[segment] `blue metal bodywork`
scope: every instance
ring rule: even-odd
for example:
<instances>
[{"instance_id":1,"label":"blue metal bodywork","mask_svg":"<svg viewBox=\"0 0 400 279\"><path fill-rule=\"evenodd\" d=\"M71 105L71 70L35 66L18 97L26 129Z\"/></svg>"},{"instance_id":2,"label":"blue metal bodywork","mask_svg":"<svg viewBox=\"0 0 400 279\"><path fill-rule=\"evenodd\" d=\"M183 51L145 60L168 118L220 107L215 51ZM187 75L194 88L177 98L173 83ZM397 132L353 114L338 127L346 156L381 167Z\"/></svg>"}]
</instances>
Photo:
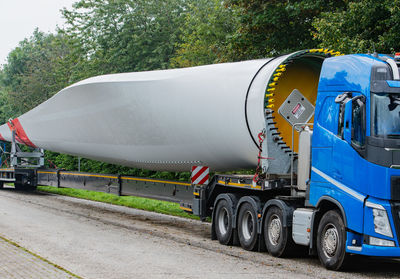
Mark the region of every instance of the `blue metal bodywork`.
<instances>
[{"instance_id":1,"label":"blue metal bodywork","mask_svg":"<svg viewBox=\"0 0 400 279\"><path fill-rule=\"evenodd\" d=\"M400 251L398 238L394 223L390 202L391 196L391 176L400 174L400 170L382 166L372 163L363 158L346 140L339 136L338 126L340 105L334 101L336 97L345 92L351 92L353 96L364 95L366 102L366 137L371 135L370 116L371 112L370 99L371 70L374 65L385 64L383 61L370 55L348 55L326 59L323 64L320 76L315 114L315 119L312 143L312 166L309 201L312 205L317 207L324 200L328 199L336 201L342 208L348 233L347 242L347 252L378 256L400 256ZM364 206L367 200L384 207L387 212L394 237L388 237L375 232L372 212L371 208ZM394 241L397 247L387 247L367 245L363 239L365 235ZM400 81L387 81L390 87L400 87ZM356 242L360 249L348 249ZM355 241L357 235L362 238Z\"/></svg>"}]
</instances>

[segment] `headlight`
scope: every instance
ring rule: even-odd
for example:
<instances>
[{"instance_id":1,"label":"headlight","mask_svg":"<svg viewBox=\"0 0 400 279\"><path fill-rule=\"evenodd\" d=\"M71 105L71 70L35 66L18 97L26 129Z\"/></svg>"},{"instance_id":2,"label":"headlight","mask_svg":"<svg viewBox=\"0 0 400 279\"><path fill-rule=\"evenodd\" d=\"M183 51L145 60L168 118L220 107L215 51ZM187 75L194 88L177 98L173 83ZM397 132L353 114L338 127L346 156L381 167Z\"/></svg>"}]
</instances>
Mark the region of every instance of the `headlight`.
<instances>
[{"instance_id":1,"label":"headlight","mask_svg":"<svg viewBox=\"0 0 400 279\"><path fill-rule=\"evenodd\" d=\"M368 201L366 201L365 206L366 206L372 209L373 213L374 227L375 232L389 237L393 237L393 236L390 224L386 210L382 205L373 203Z\"/></svg>"},{"instance_id":2,"label":"headlight","mask_svg":"<svg viewBox=\"0 0 400 279\"><path fill-rule=\"evenodd\" d=\"M381 209L373 208L372 211L373 209L374 224L375 232L389 237L393 237L393 236L389 220L385 209Z\"/></svg>"}]
</instances>

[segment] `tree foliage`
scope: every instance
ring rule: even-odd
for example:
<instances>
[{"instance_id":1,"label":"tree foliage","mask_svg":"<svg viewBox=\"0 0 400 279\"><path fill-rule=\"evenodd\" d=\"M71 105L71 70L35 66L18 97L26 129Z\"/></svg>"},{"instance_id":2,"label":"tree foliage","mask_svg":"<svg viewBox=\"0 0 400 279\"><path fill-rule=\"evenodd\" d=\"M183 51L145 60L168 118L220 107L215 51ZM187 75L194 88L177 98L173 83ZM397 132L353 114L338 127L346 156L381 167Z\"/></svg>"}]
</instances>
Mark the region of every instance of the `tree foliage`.
<instances>
[{"instance_id":1,"label":"tree foliage","mask_svg":"<svg viewBox=\"0 0 400 279\"><path fill-rule=\"evenodd\" d=\"M274 56L303 49L316 47L319 42L313 39L312 31L313 27L311 22L324 11L331 12L344 7L344 0L288 0L284 1L272 0L268 1L252 0L226 0L230 7L237 9L236 15L240 21L239 26L231 39L231 47L228 55L234 60L239 60L253 58L260 58L268 56Z\"/></svg>"},{"instance_id":2,"label":"tree foliage","mask_svg":"<svg viewBox=\"0 0 400 279\"><path fill-rule=\"evenodd\" d=\"M231 37L238 25L237 17L235 15L235 10L227 6L222 0L199 0L190 4L188 13L186 15L184 23L181 27L181 32L182 42L177 45L178 46L175 57L171 60L171 67L184 67L193 66L223 62L227 60L227 50Z\"/></svg>"},{"instance_id":3,"label":"tree foliage","mask_svg":"<svg viewBox=\"0 0 400 279\"><path fill-rule=\"evenodd\" d=\"M46 34L35 30L31 38L23 40L19 44L9 55L1 76L1 81L3 92L7 92L7 96L1 94L0 98L11 107L3 107L10 114L7 119L10 117L15 117L29 110L43 102L63 88L68 85L69 73L68 66L65 65L65 59L69 52L69 48L61 35Z\"/></svg>"},{"instance_id":4,"label":"tree foliage","mask_svg":"<svg viewBox=\"0 0 400 279\"><path fill-rule=\"evenodd\" d=\"M80 163L80 171L94 173L115 174L130 175L142 177L146 177L166 179L175 180L188 181L190 178L190 173L186 172L160 172L156 171L133 168L112 164L102 162L83 158L81 158ZM67 170L72 171L78 171L78 157L73 156L65 154L55 153L57 152L45 151L46 163L45 161L46 167L53 168L58 168Z\"/></svg>"},{"instance_id":5,"label":"tree foliage","mask_svg":"<svg viewBox=\"0 0 400 279\"><path fill-rule=\"evenodd\" d=\"M378 52L385 53L392 53L396 50L400 50L400 42L398 38L400 29L400 0L387 0L383 1L365 0L363 1L352 1L347 3L345 9L339 11L322 13L319 18L314 20L313 25L315 29L313 33L314 37L320 41L320 46L327 47L331 47L345 53L362 53L374 50L374 47Z\"/></svg>"},{"instance_id":6,"label":"tree foliage","mask_svg":"<svg viewBox=\"0 0 400 279\"><path fill-rule=\"evenodd\" d=\"M64 9L62 12L67 21L67 27L64 31L74 43L76 49L75 54L85 76L118 72L138 71L160 69L169 68L170 60L175 51L175 46L180 40L181 31L180 27L184 19L183 15L188 1L180 0L166 0L162 1L152 0L108 0L104 1L86 0L80 0L74 4L72 10Z\"/></svg>"}]
</instances>

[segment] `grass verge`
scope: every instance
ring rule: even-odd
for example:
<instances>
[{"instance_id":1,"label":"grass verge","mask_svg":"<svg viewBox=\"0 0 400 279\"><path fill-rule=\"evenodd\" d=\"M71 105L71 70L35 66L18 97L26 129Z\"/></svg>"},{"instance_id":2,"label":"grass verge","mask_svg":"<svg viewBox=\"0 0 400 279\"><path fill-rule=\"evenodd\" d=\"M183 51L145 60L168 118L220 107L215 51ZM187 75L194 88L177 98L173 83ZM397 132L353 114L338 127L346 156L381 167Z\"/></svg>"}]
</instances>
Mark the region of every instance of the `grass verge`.
<instances>
[{"instance_id":1,"label":"grass verge","mask_svg":"<svg viewBox=\"0 0 400 279\"><path fill-rule=\"evenodd\" d=\"M159 213L176 216L194 219L200 219L196 216L192 215L185 212L180 209L179 204L175 203L145 198L130 196L116 196L118 195L104 193L79 189L67 188L58 188L50 186L39 186L36 188L40 191L79 198L89 200L97 201L111 204L124 206Z\"/></svg>"}]
</instances>

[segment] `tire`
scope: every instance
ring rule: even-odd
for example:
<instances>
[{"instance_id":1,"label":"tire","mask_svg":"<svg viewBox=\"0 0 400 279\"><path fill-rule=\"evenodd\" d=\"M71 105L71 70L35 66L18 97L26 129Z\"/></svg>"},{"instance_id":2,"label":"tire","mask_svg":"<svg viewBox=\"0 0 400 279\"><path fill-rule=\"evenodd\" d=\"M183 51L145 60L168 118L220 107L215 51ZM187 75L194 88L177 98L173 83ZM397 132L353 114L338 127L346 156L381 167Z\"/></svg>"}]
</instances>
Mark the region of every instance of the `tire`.
<instances>
[{"instance_id":1,"label":"tire","mask_svg":"<svg viewBox=\"0 0 400 279\"><path fill-rule=\"evenodd\" d=\"M14 186L15 190L20 191L26 190L25 189L25 185L20 183L14 183Z\"/></svg>"},{"instance_id":2,"label":"tire","mask_svg":"<svg viewBox=\"0 0 400 279\"><path fill-rule=\"evenodd\" d=\"M4 182L0 181L0 189L4 189Z\"/></svg>"},{"instance_id":3,"label":"tire","mask_svg":"<svg viewBox=\"0 0 400 279\"><path fill-rule=\"evenodd\" d=\"M281 209L277 206L273 206L268 209L264 222L263 232L265 244L268 251L272 256L277 257L284 257L293 254L295 246L295 244L292 239L291 234L292 232L291 227L283 227L283 213Z\"/></svg>"},{"instance_id":4,"label":"tire","mask_svg":"<svg viewBox=\"0 0 400 279\"><path fill-rule=\"evenodd\" d=\"M238 216L238 231L239 241L242 248L249 251L253 251L257 249L258 231L258 226L257 213L253 207L250 203L245 202L240 208Z\"/></svg>"},{"instance_id":5,"label":"tire","mask_svg":"<svg viewBox=\"0 0 400 279\"><path fill-rule=\"evenodd\" d=\"M214 225L217 238L220 243L224 245L231 245L233 240L233 231L232 227L233 217L232 209L229 204L225 199L223 199L217 203L214 219Z\"/></svg>"},{"instance_id":6,"label":"tire","mask_svg":"<svg viewBox=\"0 0 400 279\"><path fill-rule=\"evenodd\" d=\"M25 191L31 192L36 191L37 187L38 186L32 186L29 185L25 186L24 192Z\"/></svg>"},{"instance_id":7,"label":"tire","mask_svg":"<svg viewBox=\"0 0 400 279\"><path fill-rule=\"evenodd\" d=\"M35 191L37 187L36 186L32 186L19 183L14 183L14 186L15 190L20 191Z\"/></svg>"},{"instance_id":8,"label":"tire","mask_svg":"<svg viewBox=\"0 0 400 279\"><path fill-rule=\"evenodd\" d=\"M346 243L346 235L345 226L341 214L336 210L332 210L325 213L321 219L318 227L317 238L317 250L320 261L324 267L330 270L339 270L343 268L347 258L345 247Z\"/></svg>"}]
</instances>

